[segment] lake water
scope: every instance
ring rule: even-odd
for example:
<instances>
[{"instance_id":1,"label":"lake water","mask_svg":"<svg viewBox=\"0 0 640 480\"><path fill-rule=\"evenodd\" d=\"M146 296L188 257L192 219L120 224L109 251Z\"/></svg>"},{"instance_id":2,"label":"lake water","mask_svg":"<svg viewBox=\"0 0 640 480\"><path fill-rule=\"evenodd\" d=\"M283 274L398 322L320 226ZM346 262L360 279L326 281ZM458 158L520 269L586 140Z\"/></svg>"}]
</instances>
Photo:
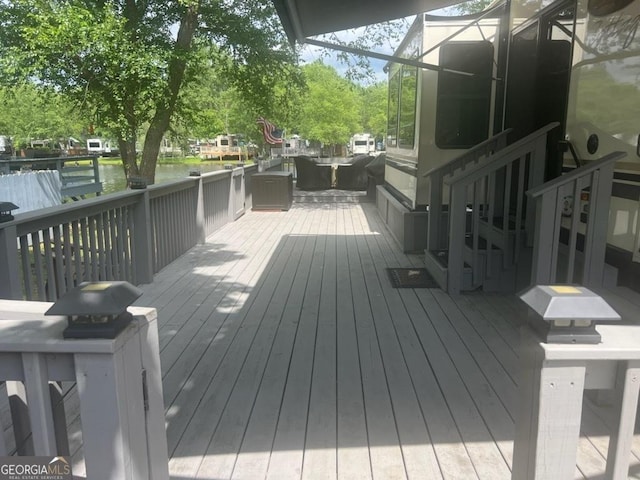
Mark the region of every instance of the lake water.
<instances>
[{"instance_id":1,"label":"lake water","mask_svg":"<svg viewBox=\"0 0 640 480\"><path fill-rule=\"evenodd\" d=\"M224 169L223 165L203 162L204 163L196 165L170 164L157 164L155 180L156 184L163 183L188 176L190 171L199 169L202 173ZM103 184L103 193L112 193L126 189L126 181L123 169L121 165L99 165L100 178Z\"/></svg>"}]
</instances>

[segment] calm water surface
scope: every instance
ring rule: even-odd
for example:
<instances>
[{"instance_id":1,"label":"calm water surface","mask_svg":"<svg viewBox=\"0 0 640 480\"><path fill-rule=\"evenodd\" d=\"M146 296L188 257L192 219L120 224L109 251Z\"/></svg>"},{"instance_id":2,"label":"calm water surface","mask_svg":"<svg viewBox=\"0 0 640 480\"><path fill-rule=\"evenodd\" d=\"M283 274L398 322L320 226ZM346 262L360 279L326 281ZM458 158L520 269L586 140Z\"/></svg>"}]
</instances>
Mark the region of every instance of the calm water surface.
<instances>
[{"instance_id":1,"label":"calm water surface","mask_svg":"<svg viewBox=\"0 0 640 480\"><path fill-rule=\"evenodd\" d=\"M224 168L221 164L204 163L196 165L185 165L181 164L171 165L162 164L157 165L155 180L156 184L163 183L188 176L190 171L199 169L202 173L219 170ZM99 165L100 178L103 184L103 193L112 193L126 189L126 181L123 169L121 165Z\"/></svg>"}]
</instances>

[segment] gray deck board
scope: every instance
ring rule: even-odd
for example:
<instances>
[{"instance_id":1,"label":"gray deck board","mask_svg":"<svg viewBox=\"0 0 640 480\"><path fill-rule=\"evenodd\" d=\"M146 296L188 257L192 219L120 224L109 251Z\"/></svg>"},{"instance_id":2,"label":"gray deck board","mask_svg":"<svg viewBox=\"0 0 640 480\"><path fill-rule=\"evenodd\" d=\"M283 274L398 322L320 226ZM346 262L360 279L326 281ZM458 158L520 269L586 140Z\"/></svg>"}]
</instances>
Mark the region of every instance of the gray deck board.
<instances>
[{"instance_id":1,"label":"gray deck board","mask_svg":"<svg viewBox=\"0 0 640 480\"><path fill-rule=\"evenodd\" d=\"M422 266L422 256L402 253L382 223L372 203L332 202L324 197L317 202L297 202L288 212L249 212L232 224L226 225L158 273L136 304L156 307L159 314L161 357L171 477L175 480L192 479L344 479L509 479L517 411L518 351L525 310L517 296L476 292L452 297L437 289L394 289L389 282L385 268ZM604 472L612 410L585 399L575 478L601 478ZM66 404L75 474L83 475L81 430L75 393L72 387ZM628 320L637 314L639 302L629 290L605 293ZM640 473L640 436L635 435L631 479ZM0 407L0 420L7 422L7 410Z\"/></svg>"}]
</instances>

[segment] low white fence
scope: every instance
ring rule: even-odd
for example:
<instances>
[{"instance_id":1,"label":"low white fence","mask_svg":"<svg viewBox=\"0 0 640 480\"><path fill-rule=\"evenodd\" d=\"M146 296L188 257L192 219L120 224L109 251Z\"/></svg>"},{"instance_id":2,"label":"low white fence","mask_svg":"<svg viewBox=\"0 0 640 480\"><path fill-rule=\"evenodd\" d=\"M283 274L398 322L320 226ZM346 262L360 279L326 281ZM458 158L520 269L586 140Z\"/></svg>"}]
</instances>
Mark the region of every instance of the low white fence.
<instances>
[{"instance_id":1,"label":"low white fence","mask_svg":"<svg viewBox=\"0 0 640 480\"><path fill-rule=\"evenodd\" d=\"M606 472L603 478L609 480L626 480L629 476L629 471L640 383L640 331L636 325L598 325L603 342L597 345L553 344L540 343L537 337L525 329L521 351L522 372L519 378L520 398L520 409L516 423L512 476L513 480L555 480L575 478L576 461L580 433L584 390L610 390L614 392L612 409L615 419L609 442L606 463Z\"/></svg>"},{"instance_id":2,"label":"low white fence","mask_svg":"<svg viewBox=\"0 0 640 480\"><path fill-rule=\"evenodd\" d=\"M0 424L0 458L11 454L52 457L76 455L70 451L66 417L60 390L61 382L75 382L80 404L71 413L79 412L82 439L81 448L86 478L122 480L165 480L169 477L156 310L147 308L130 308L134 321L116 339L64 340L62 332L67 325L66 317L45 317L44 313L49 307L50 303L0 300L0 380L6 382L8 398L12 408L12 424L7 430Z\"/></svg>"},{"instance_id":3,"label":"low white fence","mask_svg":"<svg viewBox=\"0 0 640 480\"><path fill-rule=\"evenodd\" d=\"M0 298L24 300L54 301L72 287L84 281L126 280L135 285L152 282L153 275L226 223L236 219L251 207L250 177L257 172L257 166L253 165L248 167L217 171L149 187L143 190L130 190L15 216L15 220L0 224ZM279 164L269 166L272 169L280 168Z\"/></svg>"},{"instance_id":4,"label":"low white fence","mask_svg":"<svg viewBox=\"0 0 640 480\"><path fill-rule=\"evenodd\" d=\"M0 456L13 455L66 456L81 450L88 478L131 479L168 479L168 466L155 310L134 308L135 322L114 340L64 340L61 333L67 323L65 318L42 316L51 303L21 300L55 300L80 282L122 280L137 284L151 282L154 274L225 224L238 218L251 206L251 176L258 171L256 165L190 177L140 190L131 190L19 215L12 221L0 224L0 297L17 300L0 300L0 382L7 397L1 404L11 409L0 413ZM79 413L81 425L81 440L70 439L65 411L69 409L69 391L77 391Z\"/></svg>"}]
</instances>

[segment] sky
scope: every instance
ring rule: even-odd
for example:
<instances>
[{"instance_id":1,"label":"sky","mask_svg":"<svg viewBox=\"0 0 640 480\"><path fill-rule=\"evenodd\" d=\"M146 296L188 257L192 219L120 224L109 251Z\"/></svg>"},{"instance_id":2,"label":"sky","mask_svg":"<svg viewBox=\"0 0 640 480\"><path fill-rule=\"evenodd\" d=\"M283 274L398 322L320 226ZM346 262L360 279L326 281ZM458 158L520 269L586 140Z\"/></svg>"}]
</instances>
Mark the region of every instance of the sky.
<instances>
[{"instance_id":1,"label":"sky","mask_svg":"<svg viewBox=\"0 0 640 480\"><path fill-rule=\"evenodd\" d=\"M334 67L340 75L344 76L347 66L340 62L337 57L337 52L312 45L306 45L302 46L301 58L304 63L311 63L320 59L326 64ZM375 75L375 81L386 81L388 75L382 70L386 63L386 61L373 58L368 58ZM341 31L336 33L338 37L343 41L348 41L356 38L362 34L364 27L360 28ZM382 49L378 47L374 49L377 53L392 55L397 47L399 41ZM405 18L406 28L407 30L413 22L415 16ZM314 37L320 40L325 40L320 37Z\"/></svg>"},{"instance_id":2,"label":"sky","mask_svg":"<svg viewBox=\"0 0 640 480\"><path fill-rule=\"evenodd\" d=\"M311 63L321 58L324 63L332 66L337 70L340 75L344 76L347 66L342 63L337 59L336 52L312 45L304 45L301 52L301 58L304 63ZM379 59L369 58L369 61L374 72L376 82L387 80L387 74L382 70L387 62ZM336 33L341 40L346 41L356 38L361 35L365 27L352 29L342 31ZM376 48L375 52L392 55L398 46L403 38L383 48ZM403 22L407 31L414 22L415 16L410 16L398 20L398 22ZM436 15L451 15L454 10L445 8L435 10L429 13ZM315 38L323 40L320 36Z\"/></svg>"}]
</instances>

